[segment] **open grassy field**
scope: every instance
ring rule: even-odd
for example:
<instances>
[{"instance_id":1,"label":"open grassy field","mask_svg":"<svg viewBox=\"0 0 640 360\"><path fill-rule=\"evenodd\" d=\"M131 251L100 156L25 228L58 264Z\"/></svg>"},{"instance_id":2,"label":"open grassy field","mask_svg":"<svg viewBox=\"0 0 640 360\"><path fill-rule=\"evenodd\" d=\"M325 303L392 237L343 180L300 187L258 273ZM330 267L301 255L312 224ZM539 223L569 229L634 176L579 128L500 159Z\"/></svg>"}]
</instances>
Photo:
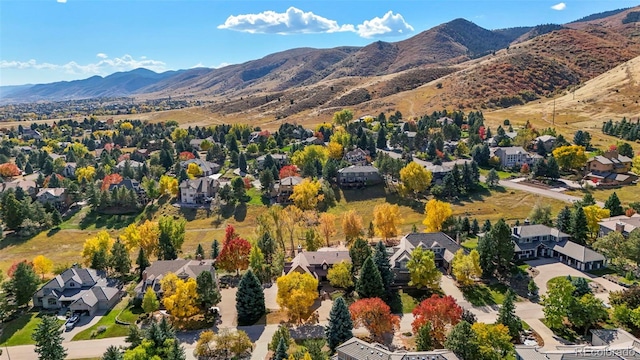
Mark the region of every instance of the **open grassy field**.
<instances>
[{"instance_id":1,"label":"open grassy field","mask_svg":"<svg viewBox=\"0 0 640 360\"><path fill-rule=\"evenodd\" d=\"M26 345L35 343L31 337L31 335L42 320L42 314L35 312L29 312L7 323L3 324L3 330L0 336L0 347L9 346ZM62 325L63 321L59 320L60 325Z\"/></svg>"},{"instance_id":2,"label":"open grassy field","mask_svg":"<svg viewBox=\"0 0 640 360\"><path fill-rule=\"evenodd\" d=\"M593 196L596 200L604 202L615 192L624 207L628 206L629 203L634 202L640 202L640 185L630 185L612 189L595 189L589 191ZM585 191L577 190L573 190L565 193L576 196L581 197L585 195Z\"/></svg>"}]
</instances>

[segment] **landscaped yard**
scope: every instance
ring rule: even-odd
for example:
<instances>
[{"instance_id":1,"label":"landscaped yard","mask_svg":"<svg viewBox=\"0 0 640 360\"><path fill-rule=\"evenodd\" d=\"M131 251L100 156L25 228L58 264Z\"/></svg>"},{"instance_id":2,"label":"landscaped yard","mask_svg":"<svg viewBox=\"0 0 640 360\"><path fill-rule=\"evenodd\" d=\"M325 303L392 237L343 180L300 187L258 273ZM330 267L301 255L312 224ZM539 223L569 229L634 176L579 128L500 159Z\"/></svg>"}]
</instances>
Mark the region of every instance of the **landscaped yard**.
<instances>
[{"instance_id":1,"label":"landscaped yard","mask_svg":"<svg viewBox=\"0 0 640 360\"><path fill-rule=\"evenodd\" d=\"M630 202L640 202L640 185L629 185L617 188L611 189L596 189L589 191L597 201L605 202L609 197L609 196L615 192L621 202L623 206L627 206ZM583 197L586 192L579 190L574 190L566 192L567 194L579 197Z\"/></svg>"},{"instance_id":2,"label":"landscaped yard","mask_svg":"<svg viewBox=\"0 0 640 360\"><path fill-rule=\"evenodd\" d=\"M73 337L72 341L95 339L126 336L128 333L128 327L123 325L116 324L115 320L119 313L128 306L128 298L123 298L117 305L106 314L95 324L89 328L80 332ZM98 333L98 328L105 327L105 331Z\"/></svg>"},{"instance_id":3,"label":"landscaped yard","mask_svg":"<svg viewBox=\"0 0 640 360\"><path fill-rule=\"evenodd\" d=\"M461 243L461 246L467 250L470 251L477 248L478 244L478 238L471 238Z\"/></svg>"},{"instance_id":4,"label":"landscaped yard","mask_svg":"<svg viewBox=\"0 0 640 360\"><path fill-rule=\"evenodd\" d=\"M496 172L501 180L507 179L513 177L511 176L515 176L519 175L517 173L513 173L500 170L496 170ZM480 168L482 169L479 169L481 175L483 176L487 176L490 171L490 169L486 169Z\"/></svg>"},{"instance_id":5,"label":"landscaped yard","mask_svg":"<svg viewBox=\"0 0 640 360\"><path fill-rule=\"evenodd\" d=\"M36 343L32 340L31 335L41 321L42 317L41 313L29 312L3 325L2 335L0 335L0 346L11 346L32 344ZM65 321L59 320L61 326Z\"/></svg>"},{"instance_id":6,"label":"landscaped yard","mask_svg":"<svg viewBox=\"0 0 640 360\"><path fill-rule=\"evenodd\" d=\"M504 301L505 295L509 288L505 285L501 284L492 284L488 285L484 284L474 284L476 285L460 288L466 300L470 302L474 306L480 306L501 304Z\"/></svg>"},{"instance_id":7,"label":"landscaped yard","mask_svg":"<svg viewBox=\"0 0 640 360\"><path fill-rule=\"evenodd\" d=\"M406 313L411 313L415 307L419 304L419 301L415 298L401 290L400 294L402 303L403 313L408 314Z\"/></svg>"}]
</instances>

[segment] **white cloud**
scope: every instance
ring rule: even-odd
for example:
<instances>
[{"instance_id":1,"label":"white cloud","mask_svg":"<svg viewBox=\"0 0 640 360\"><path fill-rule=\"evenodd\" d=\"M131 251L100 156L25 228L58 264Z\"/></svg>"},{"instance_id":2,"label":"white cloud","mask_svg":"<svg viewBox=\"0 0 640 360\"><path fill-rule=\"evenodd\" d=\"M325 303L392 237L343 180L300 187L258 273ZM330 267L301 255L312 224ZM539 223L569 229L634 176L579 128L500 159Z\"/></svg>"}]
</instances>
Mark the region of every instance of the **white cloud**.
<instances>
[{"instance_id":1,"label":"white cloud","mask_svg":"<svg viewBox=\"0 0 640 360\"><path fill-rule=\"evenodd\" d=\"M370 20L366 20L361 24L357 26L357 33L362 37L369 38L375 36L394 36L403 35L414 31L414 28L405 21L401 14L395 14L391 11L388 11L382 18L376 17Z\"/></svg>"},{"instance_id":2,"label":"white cloud","mask_svg":"<svg viewBox=\"0 0 640 360\"><path fill-rule=\"evenodd\" d=\"M104 53L99 53L95 55L97 56L96 57L103 59L105 59L109 57Z\"/></svg>"},{"instance_id":3,"label":"white cloud","mask_svg":"<svg viewBox=\"0 0 640 360\"><path fill-rule=\"evenodd\" d=\"M250 33L285 34L314 33L329 33L349 31L354 31L353 25L339 25L337 21L328 19L310 12L305 12L294 7L289 7L285 13L279 13L272 11L265 11L261 13L253 14L243 14L235 16L230 16L226 19L225 23L218 26L218 29L226 29Z\"/></svg>"},{"instance_id":4,"label":"white cloud","mask_svg":"<svg viewBox=\"0 0 640 360\"><path fill-rule=\"evenodd\" d=\"M68 1L66 0L57 0L58 3L65 3Z\"/></svg>"},{"instance_id":5,"label":"white cloud","mask_svg":"<svg viewBox=\"0 0 640 360\"><path fill-rule=\"evenodd\" d=\"M566 8L566 4L563 2L561 2L555 5L551 6L551 9L558 10L556 11L561 11L565 9Z\"/></svg>"},{"instance_id":6,"label":"white cloud","mask_svg":"<svg viewBox=\"0 0 640 360\"><path fill-rule=\"evenodd\" d=\"M107 59L100 56L105 54L100 53L97 56L103 59L95 63L79 64L74 61L64 64L40 63L33 59L24 62L20 61L14 61L0 60L0 68L16 69L52 70L71 74L94 75L106 75L118 71L126 71L142 67L155 71L164 71L166 67L165 63L161 61L141 58L137 59L128 54L118 58Z\"/></svg>"},{"instance_id":7,"label":"white cloud","mask_svg":"<svg viewBox=\"0 0 640 360\"><path fill-rule=\"evenodd\" d=\"M231 63L223 62L217 65L213 65L212 68L217 69L225 67L230 65L234 65Z\"/></svg>"}]
</instances>

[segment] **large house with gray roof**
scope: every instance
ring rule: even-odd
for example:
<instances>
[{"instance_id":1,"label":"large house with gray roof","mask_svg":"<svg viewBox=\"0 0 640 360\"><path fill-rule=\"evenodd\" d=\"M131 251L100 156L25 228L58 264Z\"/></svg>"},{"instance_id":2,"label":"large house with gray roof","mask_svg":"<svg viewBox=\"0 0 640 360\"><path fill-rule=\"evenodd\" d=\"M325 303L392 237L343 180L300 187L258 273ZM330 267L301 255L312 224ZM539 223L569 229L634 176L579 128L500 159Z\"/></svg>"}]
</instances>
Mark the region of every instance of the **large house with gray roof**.
<instances>
[{"instance_id":1,"label":"large house with gray roof","mask_svg":"<svg viewBox=\"0 0 640 360\"><path fill-rule=\"evenodd\" d=\"M343 187L361 187L378 184L383 181L378 169L370 165L352 165L338 170L338 177L337 175L338 184Z\"/></svg>"},{"instance_id":2,"label":"large house with gray roof","mask_svg":"<svg viewBox=\"0 0 640 360\"><path fill-rule=\"evenodd\" d=\"M568 265L583 271L598 269L603 267L607 264L605 257L597 252L577 243L570 241L570 235L560 231L560 230L540 224L529 225L527 220L524 226L513 226L511 235L514 246L514 257L521 260L541 257L552 258L556 258Z\"/></svg>"},{"instance_id":3,"label":"large house with gray roof","mask_svg":"<svg viewBox=\"0 0 640 360\"><path fill-rule=\"evenodd\" d=\"M441 268L448 272L451 270L451 263L456 252L463 248L456 241L444 233L440 232L435 232L431 233L410 233L404 236L400 241L399 245L392 248L393 253L389 259L392 268L396 275L396 283L401 284L408 283L410 279L409 270L406 265L411 258L412 251L417 247L434 252L436 266Z\"/></svg>"},{"instance_id":4,"label":"large house with gray roof","mask_svg":"<svg viewBox=\"0 0 640 360\"><path fill-rule=\"evenodd\" d=\"M196 158L197 159L191 159L184 161L180 161L180 165L183 169L187 170L189 165L193 163L197 165L202 171L202 176L210 176L215 174L219 172L221 168L219 164Z\"/></svg>"},{"instance_id":5,"label":"large house with gray roof","mask_svg":"<svg viewBox=\"0 0 640 360\"><path fill-rule=\"evenodd\" d=\"M342 262L351 263L351 259L348 251L337 250L330 248L322 248L318 251L310 252L303 251L299 249L298 253L294 259L290 262L285 263L284 268L284 273L288 274L295 271L297 272L310 274L320 281L327 281L328 270L338 263Z\"/></svg>"},{"instance_id":6,"label":"large house with gray roof","mask_svg":"<svg viewBox=\"0 0 640 360\"><path fill-rule=\"evenodd\" d=\"M33 300L34 306L44 309L67 309L75 313L77 312L86 313L93 315L99 310L107 310L112 308L120 299L124 293L116 287L116 281L106 277L106 273L92 269L86 269L73 267L66 270L48 282L33 295Z\"/></svg>"},{"instance_id":7,"label":"large house with gray roof","mask_svg":"<svg viewBox=\"0 0 640 360\"><path fill-rule=\"evenodd\" d=\"M640 214L635 213L631 216L622 215L603 219L599 222L599 236L602 237L613 231L620 232L625 238L628 237L631 232L639 228L640 228Z\"/></svg>"},{"instance_id":8,"label":"large house with gray roof","mask_svg":"<svg viewBox=\"0 0 640 360\"><path fill-rule=\"evenodd\" d=\"M210 177L202 177L200 178L183 180L179 185L180 191L180 202L186 204L205 204L210 201L215 195L219 187L219 181Z\"/></svg>"},{"instance_id":9,"label":"large house with gray roof","mask_svg":"<svg viewBox=\"0 0 640 360\"><path fill-rule=\"evenodd\" d=\"M626 156L619 154L617 150L610 150L601 155L596 156L588 160L585 169L586 171L585 180L590 180L598 185L611 186L632 184L638 180L638 174L631 173L632 159Z\"/></svg>"},{"instance_id":10,"label":"large house with gray roof","mask_svg":"<svg viewBox=\"0 0 640 360\"><path fill-rule=\"evenodd\" d=\"M542 156L530 153L521 147L500 147L496 148L490 148L491 155L500 158L500 165L503 167L507 167L520 166L524 164L533 165L534 162Z\"/></svg>"},{"instance_id":11,"label":"large house with gray roof","mask_svg":"<svg viewBox=\"0 0 640 360\"><path fill-rule=\"evenodd\" d=\"M160 260L155 262L144 270L142 275L142 279L135 287L136 298L143 298L145 290L150 286L160 299L163 293L161 286L161 280L170 273L176 274L178 278L185 280L190 278L195 279L203 272L207 271L211 273L215 282L216 274L214 264L214 260L194 260L178 259L174 260Z\"/></svg>"},{"instance_id":12,"label":"large house with gray roof","mask_svg":"<svg viewBox=\"0 0 640 360\"><path fill-rule=\"evenodd\" d=\"M377 343L369 343L360 339L353 337L337 347L336 352L335 359L340 360L456 360L460 359L451 351L446 349L439 349L428 351L392 351L384 345Z\"/></svg>"}]
</instances>

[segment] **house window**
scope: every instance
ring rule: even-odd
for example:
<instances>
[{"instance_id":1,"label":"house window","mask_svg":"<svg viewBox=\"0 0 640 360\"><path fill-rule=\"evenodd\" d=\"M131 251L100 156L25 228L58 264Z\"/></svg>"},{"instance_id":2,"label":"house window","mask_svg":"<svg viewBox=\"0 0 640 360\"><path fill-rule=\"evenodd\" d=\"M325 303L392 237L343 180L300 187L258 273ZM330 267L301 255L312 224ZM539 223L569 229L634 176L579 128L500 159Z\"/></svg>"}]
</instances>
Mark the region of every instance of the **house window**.
<instances>
[{"instance_id":1,"label":"house window","mask_svg":"<svg viewBox=\"0 0 640 360\"><path fill-rule=\"evenodd\" d=\"M57 299L53 298L48 298L47 303L49 305L56 305L57 303Z\"/></svg>"},{"instance_id":2,"label":"house window","mask_svg":"<svg viewBox=\"0 0 640 360\"><path fill-rule=\"evenodd\" d=\"M69 287L75 287L75 283L74 282L70 282L69 285Z\"/></svg>"}]
</instances>

